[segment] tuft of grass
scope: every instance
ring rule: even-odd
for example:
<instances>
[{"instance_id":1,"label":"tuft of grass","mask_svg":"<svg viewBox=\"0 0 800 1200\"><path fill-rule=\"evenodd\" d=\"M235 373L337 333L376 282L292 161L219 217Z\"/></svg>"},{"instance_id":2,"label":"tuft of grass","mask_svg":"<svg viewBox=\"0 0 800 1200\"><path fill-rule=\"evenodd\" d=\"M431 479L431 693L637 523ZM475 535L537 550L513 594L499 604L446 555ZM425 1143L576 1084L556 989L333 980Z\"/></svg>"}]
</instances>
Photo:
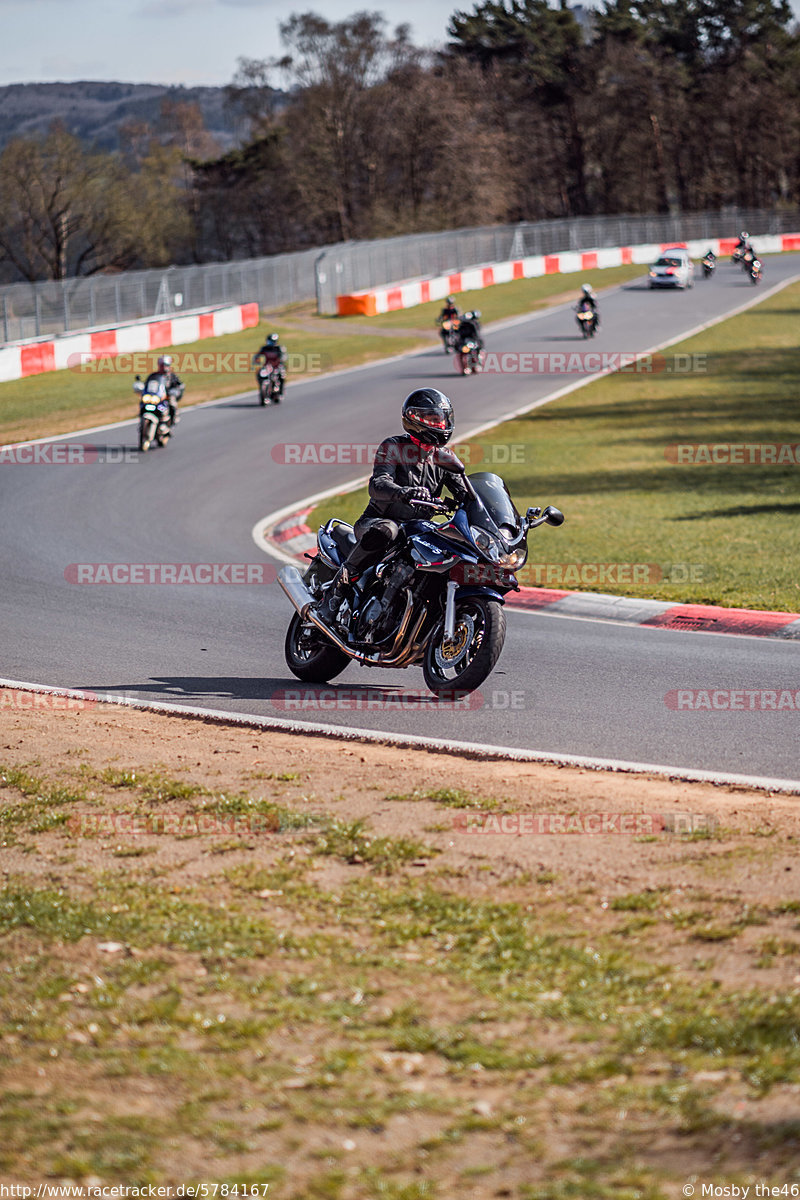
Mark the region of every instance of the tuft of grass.
<instances>
[{"instance_id":1,"label":"tuft of grass","mask_svg":"<svg viewBox=\"0 0 800 1200\"><path fill-rule=\"evenodd\" d=\"M610 904L610 908L615 911L651 911L659 907L662 902L662 895L658 892L641 892L615 898Z\"/></svg>"},{"instance_id":2,"label":"tuft of grass","mask_svg":"<svg viewBox=\"0 0 800 1200\"><path fill-rule=\"evenodd\" d=\"M29 929L46 938L74 942L87 935L142 946L170 946L212 955L232 953L247 957L263 954L274 948L277 939L273 929L265 920L251 917L237 911L197 902L152 886L142 889L128 878L108 874L102 878L102 905L97 906L58 890L28 887L21 881L11 883L0 892L0 933L17 929Z\"/></svg>"},{"instance_id":3,"label":"tuft of grass","mask_svg":"<svg viewBox=\"0 0 800 1200\"><path fill-rule=\"evenodd\" d=\"M310 843L316 853L338 857L351 864L366 863L383 873L390 874L399 866L417 860L429 858L438 853L437 849L406 838L376 837L364 828L364 822L358 820L350 822L334 820L327 823L323 831Z\"/></svg>"},{"instance_id":4,"label":"tuft of grass","mask_svg":"<svg viewBox=\"0 0 800 1200\"><path fill-rule=\"evenodd\" d=\"M22 802L0 804L0 828L4 844L8 845L18 840L21 834L31 835L46 832L66 825L70 817L69 812L63 810L63 806L87 801L85 792L51 783L20 768L0 765L0 793L7 790L16 792L24 798Z\"/></svg>"},{"instance_id":5,"label":"tuft of grass","mask_svg":"<svg viewBox=\"0 0 800 1200\"><path fill-rule=\"evenodd\" d=\"M391 794L384 797L387 802L431 801L440 805L467 809L494 810L501 806L501 802L492 798L472 795L462 789L448 788L440 788L401 794Z\"/></svg>"},{"instance_id":6,"label":"tuft of grass","mask_svg":"<svg viewBox=\"0 0 800 1200\"><path fill-rule=\"evenodd\" d=\"M176 800L188 800L202 794L207 794L207 790L198 784L172 779L153 771L138 771L132 768L124 769L106 768L98 774L99 781L114 789L130 789L138 791L142 798L149 802L164 802Z\"/></svg>"}]
</instances>

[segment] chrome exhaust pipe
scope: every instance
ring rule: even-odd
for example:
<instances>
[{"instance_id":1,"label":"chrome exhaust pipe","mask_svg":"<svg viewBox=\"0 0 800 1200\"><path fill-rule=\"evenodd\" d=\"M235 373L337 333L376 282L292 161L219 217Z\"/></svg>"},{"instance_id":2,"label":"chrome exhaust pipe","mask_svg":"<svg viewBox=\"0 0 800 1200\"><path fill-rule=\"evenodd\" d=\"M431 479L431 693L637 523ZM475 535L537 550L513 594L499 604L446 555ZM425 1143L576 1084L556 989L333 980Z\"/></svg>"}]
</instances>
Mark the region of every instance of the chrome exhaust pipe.
<instances>
[{"instance_id":1,"label":"chrome exhaust pipe","mask_svg":"<svg viewBox=\"0 0 800 1200\"><path fill-rule=\"evenodd\" d=\"M302 619L313 623L336 647L355 660L364 663L371 662L369 657L351 648L331 629L319 618L312 608L315 599L305 586L297 568L287 564L278 574L278 582Z\"/></svg>"},{"instance_id":2,"label":"chrome exhaust pipe","mask_svg":"<svg viewBox=\"0 0 800 1200\"><path fill-rule=\"evenodd\" d=\"M278 573L278 581L282 589L302 618L306 619L308 611L315 600L304 584L299 570L291 565L286 565Z\"/></svg>"}]
</instances>

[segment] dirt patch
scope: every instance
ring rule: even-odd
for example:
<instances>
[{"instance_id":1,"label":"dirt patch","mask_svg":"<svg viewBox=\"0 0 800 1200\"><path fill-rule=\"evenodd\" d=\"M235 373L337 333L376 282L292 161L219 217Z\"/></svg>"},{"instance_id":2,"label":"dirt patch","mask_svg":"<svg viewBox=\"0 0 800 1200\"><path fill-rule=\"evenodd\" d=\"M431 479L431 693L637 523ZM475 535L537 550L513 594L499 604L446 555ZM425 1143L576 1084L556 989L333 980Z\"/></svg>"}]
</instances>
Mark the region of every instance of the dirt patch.
<instances>
[{"instance_id":1,"label":"dirt patch","mask_svg":"<svg viewBox=\"0 0 800 1200\"><path fill-rule=\"evenodd\" d=\"M688 1178L729 1186L749 1176L791 1182L800 1166L800 1128L794 1115L800 1079L800 871L796 858L800 816L797 797L544 765L480 762L451 755L247 729L102 705L82 711L18 709L12 693L0 693L4 715L0 745L0 841L2 848L0 1015L5 1106L0 1116L0 1178L20 1182L60 1179L122 1183L248 1182L280 1197L532 1197L679 1196Z\"/></svg>"}]
</instances>

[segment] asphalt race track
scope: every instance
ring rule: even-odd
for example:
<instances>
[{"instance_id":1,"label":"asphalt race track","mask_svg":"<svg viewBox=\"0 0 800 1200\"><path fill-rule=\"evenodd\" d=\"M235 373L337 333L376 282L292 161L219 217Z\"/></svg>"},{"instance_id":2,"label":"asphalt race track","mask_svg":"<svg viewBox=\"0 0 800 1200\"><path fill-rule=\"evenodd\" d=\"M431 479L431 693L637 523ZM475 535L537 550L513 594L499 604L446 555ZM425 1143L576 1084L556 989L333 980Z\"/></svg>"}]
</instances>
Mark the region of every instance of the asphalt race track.
<instances>
[{"instance_id":1,"label":"asphalt race track","mask_svg":"<svg viewBox=\"0 0 800 1200\"><path fill-rule=\"evenodd\" d=\"M169 447L123 461L66 465L0 463L0 488L4 517L0 539L1 676L10 679L212 709L524 749L800 781L798 712L677 712L664 699L673 689L796 689L800 645L774 639L668 631L508 611L508 637L497 668L470 709L452 710L427 694L419 667L391 673L352 665L326 689L301 686L284 666L283 639L293 609L276 583L260 585L86 585L68 581L70 564L125 563L268 563L250 535L255 524L269 513L367 473L368 467L344 463L313 466L276 464L270 451L281 443L374 443L400 428L398 409L408 391L428 383L446 390L456 406L457 436L560 390L578 376L507 373L462 379L438 347L403 358L290 386L285 404L263 410L252 395L186 410ZM568 305L487 330L487 350L499 352L641 351L675 338L754 299L755 291L740 270L723 261L715 278L684 292L649 292L643 279L611 291L602 298L603 327L595 341L582 343ZM123 457L136 447L136 421L75 438ZM800 255L768 256L759 298L773 285L800 272ZM531 535L532 557L545 556L541 541L559 534L545 527ZM130 381L109 376L109 387L127 388ZM559 504L559 495L541 495L535 502ZM298 689L308 706L297 710Z\"/></svg>"}]
</instances>

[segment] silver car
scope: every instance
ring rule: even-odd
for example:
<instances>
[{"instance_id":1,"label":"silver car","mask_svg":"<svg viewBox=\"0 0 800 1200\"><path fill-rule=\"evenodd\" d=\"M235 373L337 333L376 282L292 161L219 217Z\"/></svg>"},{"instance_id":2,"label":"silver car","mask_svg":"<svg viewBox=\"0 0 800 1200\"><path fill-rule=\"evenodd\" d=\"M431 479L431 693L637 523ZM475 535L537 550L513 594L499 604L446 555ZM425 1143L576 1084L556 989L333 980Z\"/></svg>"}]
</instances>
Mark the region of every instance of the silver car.
<instances>
[{"instance_id":1,"label":"silver car","mask_svg":"<svg viewBox=\"0 0 800 1200\"><path fill-rule=\"evenodd\" d=\"M687 249L680 247L667 247L651 267L649 273L649 287L676 287L683 288L692 287L694 271L693 264Z\"/></svg>"}]
</instances>

